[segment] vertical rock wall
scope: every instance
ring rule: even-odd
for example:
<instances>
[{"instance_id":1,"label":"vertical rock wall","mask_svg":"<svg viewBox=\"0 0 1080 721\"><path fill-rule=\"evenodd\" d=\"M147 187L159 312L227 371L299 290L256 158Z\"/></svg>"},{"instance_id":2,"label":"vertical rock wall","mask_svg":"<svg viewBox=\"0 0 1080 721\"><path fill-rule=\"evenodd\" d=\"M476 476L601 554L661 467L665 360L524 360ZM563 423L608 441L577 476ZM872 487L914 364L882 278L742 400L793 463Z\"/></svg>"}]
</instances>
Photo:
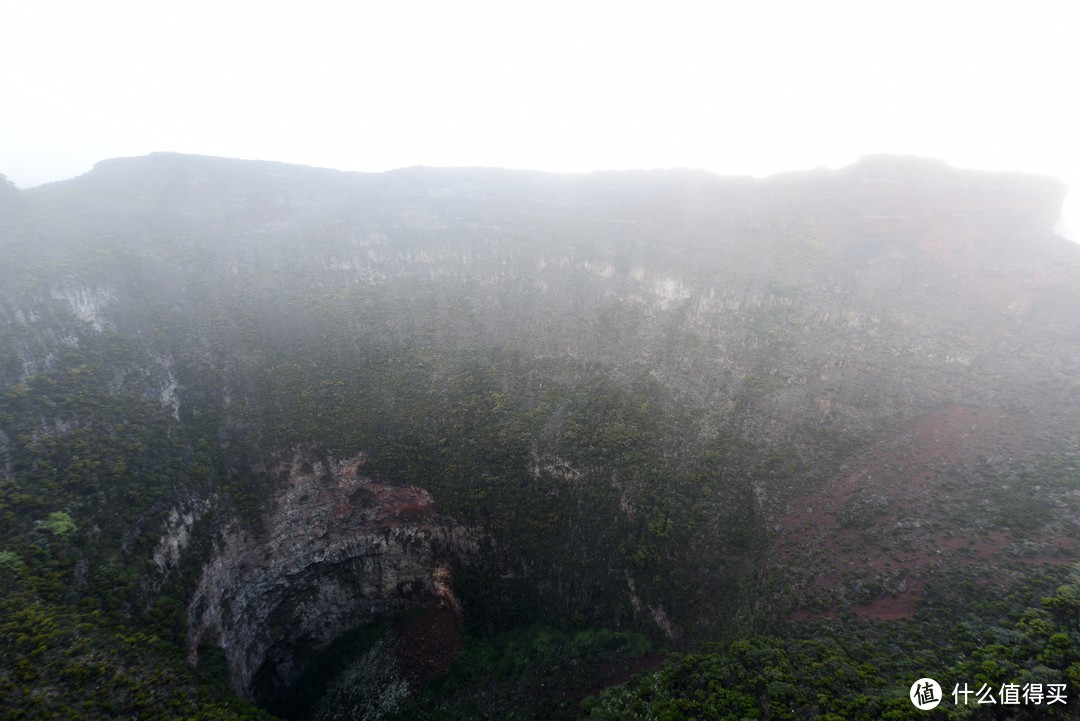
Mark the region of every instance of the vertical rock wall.
<instances>
[{"instance_id":1,"label":"vertical rock wall","mask_svg":"<svg viewBox=\"0 0 1080 721\"><path fill-rule=\"evenodd\" d=\"M489 538L477 529L463 526L437 513L430 495L421 488L385 486L362 476L363 455L342 460L313 460L298 450L273 470L282 478L279 490L254 524L233 523L222 534L212 559L206 564L189 610L191 660L196 661L200 643L218 642L225 651L232 683L236 691L252 697L256 685L271 689L285 687L295 679L312 651L319 651L344 631L414 606L455 605L447 572L448 565L487 562L497 555Z\"/></svg>"}]
</instances>

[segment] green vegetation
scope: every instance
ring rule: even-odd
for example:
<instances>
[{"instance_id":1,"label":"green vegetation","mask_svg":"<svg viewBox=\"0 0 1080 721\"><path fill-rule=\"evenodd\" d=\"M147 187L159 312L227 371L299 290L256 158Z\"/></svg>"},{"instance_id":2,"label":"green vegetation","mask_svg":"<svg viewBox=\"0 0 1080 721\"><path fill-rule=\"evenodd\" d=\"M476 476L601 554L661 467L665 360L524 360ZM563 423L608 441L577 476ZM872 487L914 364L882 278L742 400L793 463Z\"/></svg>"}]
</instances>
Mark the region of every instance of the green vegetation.
<instances>
[{"instance_id":1,"label":"green vegetation","mask_svg":"<svg viewBox=\"0 0 1080 721\"><path fill-rule=\"evenodd\" d=\"M875 666L855 660L835 641L754 638L734 642L721 653L687 655L678 663L641 677L628 684L608 690L597 699L591 699L582 706L587 719L608 721L658 718L668 720L705 718L722 720L751 718L774 719L818 718L845 719L919 718L901 688L887 682Z\"/></svg>"},{"instance_id":2,"label":"green vegetation","mask_svg":"<svg viewBox=\"0 0 1080 721\"><path fill-rule=\"evenodd\" d=\"M12 472L0 484L0 508L4 513L0 573L7 581L3 693L15 719L50 715L99 718L130 714L209 718L256 718L263 713L232 698L211 649L197 671L183 661L183 611L196 563L178 570L164 589L153 591L146 562L176 489L218 491L239 513L254 514L268 480L244 472L245 449L324 441L327 452L341 456L367 449L366 472L388 482L421 485L434 493L440 511L483 526L524 557L591 582L561 595L463 570L455 575L470 618L465 650L448 676L424 688L389 695L400 718L574 717L580 698L614 678L594 675L613 661L643 656L645 641L594 626L633 622L633 610L611 600L625 597L628 573L642 602L692 623L708 638L732 638L585 703L589 718L805 717L904 718L912 715L904 684L921 675L1001 683L1029 680L1075 683L1076 631L1067 625L1073 597L1067 589L1011 626L1000 625L1007 609L989 609L976 620L954 621L955 644L946 654L924 624L889 625L905 638L888 640L857 625L834 625L809 638L748 636L763 626L740 605L752 592L761 532L747 487L752 478L784 479L805 471L790 457L767 455L739 440L736 430L645 375L627 378L608 366L535 358L504 349L481 353L371 345L358 361L355 351L331 338L293 350L251 342L247 356L261 391L229 410L219 404L224 374L191 372L189 405L178 418L145 396L137 370L147 360L126 340L106 334L60 353L51 369L3 390L0 410ZM350 705L357 683L339 680L310 698L309 710ZM961 579L964 598L929 595L928 609L958 608L979 596L979 588ZM725 558L728 567L704 576L691 557ZM567 619L587 627L574 632L521 627ZM1047 487L1070 490L1073 466L1064 462ZM377 652L347 666L365 678L363 664L378 668ZM1021 504L1024 499L1005 488L995 502ZM222 435L242 442L222 453ZM45 679L65 679L56 690Z\"/></svg>"},{"instance_id":3,"label":"green vegetation","mask_svg":"<svg viewBox=\"0 0 1080 721\"><path fill-rule=\"evenodd\" d=\"M329 338L316 349L281 360L262 375L264 410L273 448L322 440L335 458L367 451L364 472L390 483L421 486L431 492L440 511L466 523L479 525L528 561L578 579L575 594L545 600L556 616L583 612L595 623L629 622L632 612L625 599L628 573L642 602L665 610L676 619L696 608L695 629L712 636L725 633L739 607L740 583L748 583L761 549L761 526L748 485L753 472L769 472L771 467L721 419L706 414L647 375L626 379L607 366L552 359L534 359L506 349L485 352L367 349L360 362ZM704 555L726 560L696 575L687 560Z\"/></svg>"},{"instance_id":4,"label":"green vegetation","mask_svg":"<svg viewBox=\"0 0 1080 721\"><path fill-rule=\"evenodd\" d=\"M160 701L183 716L185 699L228 698L228 691L187 669L180 650L185 642L184 611L201 555L197 544L160 589L149 560L168 511L194 494L214 493L252 519L268 479L242 471L256 442L275 448L325 438L328 452L343 454L369 449L366 471L387 482L422 485L434 494L440 511L482 526L539 569L583 579L561 594L461 575L461 592L478 630L503 630L534 622L574 618L578 624L634 623L633 610L623 600L629 574L642 603L691 620L714 635L731 633L745 576L753 567L758 523L746 492L748 452L699 412L646 376L630 380L601 365L531 359L506 350L483 354L369 349L361 364L332 342L293 356L268 347L251 355L271 354L261 393L227 413L215 391L225 380L213 371L190 377L188 405L178 417L145 392L145 352L119 336L103 334L61 351L50 369L0 392L0 425L9 441L3 455L12 472L0 480L0 507L7 522L0 531L0 573L11 580L9 601L81 630L81 637L55 642L73 649L115 644L100 628L137 640L144 652L134 657L121 644L100 663L123 678L99 693L96 680L64 669L84 662L51 645L24 646L17 626L6 626L15 664L30 663L39 673L75 679L61 705L88 719L130 710L153 715ZM54 693L33 694L30 681L14 690L10 706L33 716L58 696ZM686 573L688 556L702 553L727 559L725 566L698 577ZM242 441L221 452L222 433ZM144 683L161 687L151 699L142 692Z\"/></svg>"},{"instance_id":5,"label":"green vegetation","mask_svg":"<svg viewBox=\"0 0 1080 721\"><path fill-rule=\"evenodd\" d=\"M636 719L794 719L811 718L857 720L927 718L908 701L908 689L918 678L929 677L940 682L945 696L935 718L1007 718L1028 719L1080 717L1077 706L1080 683L1080 565L1061 587L1029 607L1031 592L1062 575L1054 570L1035 575L1008 595L989 597L975 578L942 579L917 618L903 621L868 622L850 618L790 628L784 636L745 638L685 656L678 662L608 690L583 702L584 717L590 721ZM953 688L965 684L974 692L986 684L997 698L1004 685L1064 684L1068 704L1025 704L1009 708L977 704L973 694L968 705L954 703Z\"/></svg>"},{"instance_id":6,"label":"green vegetation","mask_svg":"<svg viewBox=\"0 0 1080 721\"><path fill-rule=\"evenodd\" d=\"M177 647L151 634L109 621L108 615L98 611L80 612L64 604L44 602L29 591L0 591L0 697L5 719L33 721L52 719L181 718L208 721L270 720L270 715L237 699L221 682L196 673L186 663Z\"/></svg>"},{"instance_id":7,"label":"green vegetation","mask_svg":"<svg viewBox=\"0 0 1080 721\"><path fill-rule=\"evenodd\" d=\"M68 513L60 511L55 511L50 513L46 519L38 522L38 526L48 531L58 538L65 539L78 529Z\"/></svg>"},{"instance_id":8,"label":"green vegetation","mask_svg":"<svg viewBox=\"0 0 1080 721\"><path fill-rule=\"evenodd\" d=\"M142 607L141 588L166 511L186 496L211 489L218 465L211 427L180 423L155 400L146 398L144 380L146 356L131 340L104 334L63 349L50 369L0 391L0 429L8 442L2 453L8 472L0 477L0 551L18 556L26 564L19 581L22 588L40 594L44 600L74 603L85 611L106 611L114 621L129 618L134 607Z\"/></svg>"},{"instance_id":9,"label":"green vegetation","mask_svg":"<svg viewBox=\"0 0 1080 721\"><path fill-rule=\"evenodd\" d=\"M430 671L419 678L407 659L425 669L440 642L426 635L416 635L413 625L425 612L415 611L393 620L386 620L342 635L310 665L288 692L269 707L281 717L295 721L317 721L340 718L399 719L570 719L578 717L580 701L588 694L628 678L637 669L654 667L665 659L665 653L642 633L601 629L525 625L498 632L450 621L436 632L455 640L441 648L459 648L447 673L431 677Z\"/></svg>"},{"instance_id":10,"label":"green vegetation","mask_svg":"<svg viewBox=\"0 0 1080 721\"><path fill-rule=\"evenodd\" d=\"M1032 352L980 357L977 374L943 364L958 324L982 309L884 291L875 276L835 265L847 246L852 263L884 258L877 240L833 237L828 217L812 233L800 223L771 223L769 204L719 204L684 231L686 207L600 177L580 181L409 171L388 181L287 178L291 170L162 157L102 168L94 177L23 193L0 181L0 352L0 705L6 718L271 718L232 695L222 649L202 647L198 669L187 665L187 610L203 564L223 527L234 522L256 535L277 476L254 470L296 449L313 456L365 459L360 472L388 485L418 485L433 495L438 513L484 529L521 574L455 567L454 587L464 609L462 650L448 674L406 687L391 658L407 618L358 629L318 656L274 712L293 718L573 718L581 708L589 718L915 718L905 689L922 674L950 683L1067 683L1073 713L1080 666L1078 582L1012 568L989 582L932 558L920 571L931 580L918 618L872 625L848 616L790 628L771 626L765 614L787 595L804 596L826 551L810 548L803 567L763 572L769 538L762 518L799 492L832 480L861 441L934 405L961 401L1048 410L1058 439L1076 435L1060 366L1030 363L1031 378L1008 380ZM1079 457L1043 438L1032 444L1034 460L1004 450L992 460L958 461L939 515L912 509L912 520L946 527L973 557L977 531L1008 529L1013 555L1056 558L1080 532ZM916 534L881 534L885 497L863 486L840 513L845 551L919 551ZM175 513L201 508L179 561L155 550ZM583 697L653 661L662 642L690 654L578 706ZM892 554L848 603L895 591L902 563ZM909 264L898 277L934 276L934 268ZM950 267L924 285L956 285ZM1010 345L1029 347L1018 326ZM1009 259L992 276L1024 265ZM1029 396L1041 387L1054 403Z\"/></svg>"},{"instance_id":11,"label":"green vegetation","mask_svg":"<svg viewBox=\"0 0 1080 721\"><path fill-rule=\"evenodd\" d=\"M490 636L466 636L464 649L446 676L431 683L391 718L400 721L416 720L465 721L472 719L515 719L519 721L578 718L580 700L587 694L626 677L640 666L657 664L663 657L646 637L637 633L611 631L606 629L560 630L547 627L529 627Z\"/></svg>"},{"instance_id":12,"label":"green vegetation","mask_svg":"<svg viewBox=\"0 0 1080 721\"><path fill-rule=\"evenodd\" d=\"M188 494L212 487L217 464L211 427L195 423L182 424L145 391L146 354L129 339L105 333L62 348L49 369L0 390L0 449L7 472L0 476L0 702L8 719L69 718L73 719L150 718L251 719L270 717L233 696L231 689L192 670L184 657L183 599L191 577L180 572L156 594L148 582L152 567L150 555L166 511Z\"/></svg>"}]
</instances>

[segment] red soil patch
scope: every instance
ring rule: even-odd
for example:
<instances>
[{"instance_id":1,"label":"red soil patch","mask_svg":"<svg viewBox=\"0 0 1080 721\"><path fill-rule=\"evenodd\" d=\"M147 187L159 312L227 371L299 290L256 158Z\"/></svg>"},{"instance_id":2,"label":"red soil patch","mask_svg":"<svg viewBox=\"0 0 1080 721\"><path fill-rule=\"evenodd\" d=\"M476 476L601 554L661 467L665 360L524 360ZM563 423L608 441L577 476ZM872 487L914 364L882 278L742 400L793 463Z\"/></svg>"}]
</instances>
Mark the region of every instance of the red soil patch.
<instances>
[{"instance_id":1,"label":"red soil patch","mask_svg":"<svg viewBox=\"0 0 1080 721\"><path fill-rule=\"evenodd\" d=\"M600 675L603 682L601 689L610 686L624 683L629 680L632 676L652 670L664 664L669 658L669 654L658 652L624 662L611 662L602 666Z\"/></svg>"},{"instance_id":2,"label":"red soil patch","mask_svg":"<svg viewBox=\"0 0 1080 721\"><path fill-rule=\"evenodd\" d=\"M424 489L411 486L394 486L365 481L346 497L339 498L333 505L330 514L332 522L339 525L348 524L360 532L368 532L373 529L394 527L407 523L415 523L435 516L436 511L434 502L430 494Z\"/></svg>"},{"instance_id":3,"label":"red soil patch","mask_svg":"<svg viewBox=\"0 0 1080 721\"><path fill-rule=\"evenodd\" d=\"M464 647L461 631L462 621L451 609L441 606L426 611L406 627L397 646L397 657L404 675L414 687L421 686L448 673L453 663Z\"/></svg>"},{"instance_id":4,"label":"red soil patch","mask_svg":"<svg viewBox=\"0 0 1080 721\"><path fill-rule=\"evenodd\" d=\"M346 499L342 499L334 508L332 515L334 520L338 522L344 521L352 516L354 511L353 507L348 502Z\"/></svg>"},{"instance_id":5,"label":"red soil patch","mask_svg":"<svg viewBox=\"0 0 1080 721\"><path fill-rule=\"evenodd\" d=\"M853 606L851 610L858 616L873 620L888 620L912 617L916 612L914 596L908 594L893 598L887 597L877 599L871 603Z\"/></svg>"},{"instance_id":6,"label":"red soil patch","mask_svg":"<svg viewBox=\"0 0 1080 721\"><path fill-rule=\"evenodd\" d=\"M1026 564L1074 562L1079 541L1044 528L1033 551L1020 552L1011 533L962 524L966 513L986 498L986 484L960 479L954 470L961 464L972 465L982 456L1020 457L1038 425L995 408L977 409L954 405L911 421L890 438L859 454L847 471L813 493L794 497L771 523L781 528L772 545L774 571L792 579L799 598L788 618L795 621L835 614L807 609L836 597L837 590L864 578L887 588L881 597L850 607L855 614L874 620L913 616L917 599L923 594L925 573L959 563L985 563L1003 559Z\"/></svg>"},{"instance_id":7,"label":"red soil patch","mask_svg":"<svg viewBox=\"0 0 1080 721\"><path fill-rule=\"evenodd\" d=\"M624 683L634 676L657 668L669 660L670 656L666 653L655 652L646 656L609 662L602 665L596 670L597 678L596 683L591 684L589 688L561 692L556 696L562 701L577 705L587 697L598 694L607 688Z\"/></svg>"}]
</instances>

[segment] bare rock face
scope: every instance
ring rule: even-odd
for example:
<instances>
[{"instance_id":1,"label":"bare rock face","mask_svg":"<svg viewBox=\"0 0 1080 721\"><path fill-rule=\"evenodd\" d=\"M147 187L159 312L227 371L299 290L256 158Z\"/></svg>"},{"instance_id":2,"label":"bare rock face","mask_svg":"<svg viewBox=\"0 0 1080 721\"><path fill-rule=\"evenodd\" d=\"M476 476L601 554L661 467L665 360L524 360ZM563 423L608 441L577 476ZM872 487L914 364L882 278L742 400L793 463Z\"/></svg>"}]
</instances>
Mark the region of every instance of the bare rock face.
<instances>
[{"instance_id":1,"label":"bare rock face","mask_svg":"<svg viewBox=\"0 0 1080 721\"><path fill-rule=\"evenodd\" d=\"M314 460L298 449L269 471L282 478L275 497L264 505L254 531L238 522L225 530L212 558L206 565L189 608L190 658L196 662L199 644L216 641L225 651L233 688L250 698L285 687L295 680L310 656L347 630L414 606L445 606L458 613L450 578L451 563L489 563L499 555L485 533L437 514L430 494L421 488L384 486L362 476L363 455L342 460Z\"/></svg>"}]
</instances>

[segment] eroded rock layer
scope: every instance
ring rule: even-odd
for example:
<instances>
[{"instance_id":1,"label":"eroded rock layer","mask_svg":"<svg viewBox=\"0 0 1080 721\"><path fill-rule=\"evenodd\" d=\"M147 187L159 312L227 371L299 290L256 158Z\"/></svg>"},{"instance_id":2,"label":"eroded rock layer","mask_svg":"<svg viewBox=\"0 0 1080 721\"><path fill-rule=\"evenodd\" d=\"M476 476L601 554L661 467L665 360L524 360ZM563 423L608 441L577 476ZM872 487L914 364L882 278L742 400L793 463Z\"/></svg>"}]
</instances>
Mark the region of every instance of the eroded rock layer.
<instances>
[{"instance_id":1,"label":"eroded rock layer","mask_svg":"<svg viewBox=\"0 0 1080 721\"><path fill-rule=\"evenodd\" d=\"M190 608L191 658L196 661L199 644L213 640L224 648L234 688L251 696L257 683L263 689L281 688L293 681L312 652L318 651L344 631L412 607L442 605L456 610L449 571L450 564L493 563L498 556L489 537L478 529L464 526L437 513L430 495L422 488L385 486L362 476L363 457L315 460L299 450L268 471L279 478L279 489L253 524L234 523L225 529L214 555L206 565Z\"/></svg>"}]
</instances>

